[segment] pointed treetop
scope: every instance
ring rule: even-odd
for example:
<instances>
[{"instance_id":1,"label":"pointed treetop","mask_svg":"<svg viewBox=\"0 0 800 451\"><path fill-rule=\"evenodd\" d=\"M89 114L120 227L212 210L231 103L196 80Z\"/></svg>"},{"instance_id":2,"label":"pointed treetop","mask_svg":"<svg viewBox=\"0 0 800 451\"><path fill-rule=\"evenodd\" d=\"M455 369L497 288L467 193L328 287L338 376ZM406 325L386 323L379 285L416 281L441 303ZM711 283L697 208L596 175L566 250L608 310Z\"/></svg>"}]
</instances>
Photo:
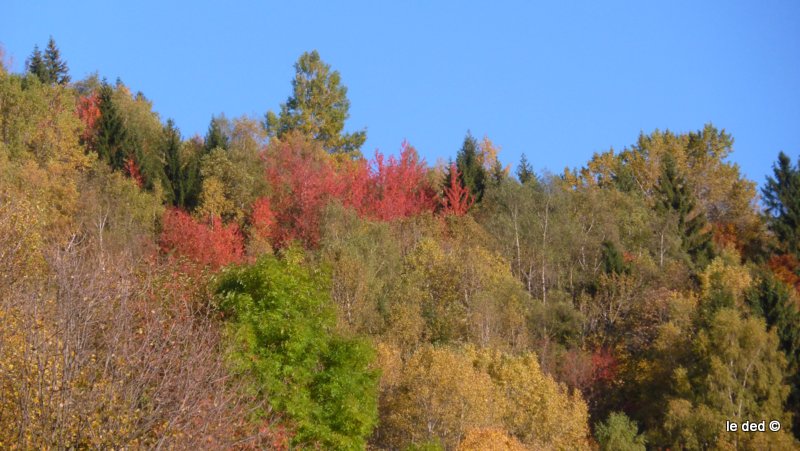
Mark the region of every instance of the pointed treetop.
<instances>
[{"instance_id":1,"label":"pointed treetop","mask_svg":"<svg viewBox=\"0 0 800 451\"><path fill-rule=\"evenodd\" d=\"M318 52L315 50L301 55L294 67L296 72L294 80L292 81L293 93L281 107L279 116L270 111L266 118L266 127L270 136L281 137L289 131L299 131L322 143L324 148L331 153L343 153L353 155L360 155L360 148L366 140L365 129L354 133L343 133L344 123L349 117L350 102L347 98L347 88L341 84L341 78L338 71L331 71L330 66L322 61Z\"/></svg>"},{"instance_id":2,"label":"pointed treetop","mask_svg":"<svg viewBox=\"0 0 800 451\"><path fill-rule=\"evenodd\" d=\"M37 77L42 83L49 84L65 84L69 83L70 79L66 62L61 59L60 52L51 35L44 53L39 50L38 45L35 46L30 58L28 60L26 66L27 71Z\"/></svg>"},{"instance_id":3,"label":"pointed treetop","mask_svg":"<svg viewBox=\"0 0 800 451\"><path fill-rule=\"evenodd\" d=\"M228 120L223 114L218 117L212 116L207 133L205 137L205 142L204 149L206 153L209 153L216 148L227 149L229 144L229 137L227 132L228 126Z\"/></svg>"},{"instance_id":4,"label":"pointed treetop","mask_svg":"<svg viewBox=\"0 0 800 451\"><path fill-rule=\"evenodd\" d=\"M524 184L535 178L535 175L532 167L528 161L524 152L521 156L519 164L516 170L516 174L520 182L520 183Z\"/></svg>"}]
</instances>

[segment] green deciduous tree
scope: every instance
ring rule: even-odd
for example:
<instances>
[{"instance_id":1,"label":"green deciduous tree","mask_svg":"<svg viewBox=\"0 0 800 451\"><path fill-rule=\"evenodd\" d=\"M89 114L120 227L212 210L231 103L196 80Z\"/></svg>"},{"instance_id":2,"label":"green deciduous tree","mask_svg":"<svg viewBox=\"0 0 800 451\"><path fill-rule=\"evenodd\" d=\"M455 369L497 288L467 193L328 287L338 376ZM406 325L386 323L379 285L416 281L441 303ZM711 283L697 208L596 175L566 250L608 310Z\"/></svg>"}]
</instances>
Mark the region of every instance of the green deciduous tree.
<instances>
[{"instance_id":1,"label":"green deciduous tree","mask_svg":"<svg viewBox=\"0 0 800 451\"><path fill-rule=\"evenodd\" d=\"M361 340L341 337L334 333L335 320L325 279L300 264L301 256L291 249L283 261L271 256L262 257L255 265L232 270L224 275L218 290L222 307L230 316L229 331L231 359L235 372L250 381L254 394L264 397L275 410L288 418L296 427L295 446L320 446L325 449L364 449L366 441L377 421L377 373L370 368L374 353L369 344Z\"/></svg>"},{"instance_id":2,"label":"green deciduous tree","mask_svg":"<svg viewBox=\"0 0 800 451\"><path fill-rule=\"evenodd\" d=\"M716 312L708 328L699 331L693 345L691 367L677 367L672 378L676 396L669 400L665 423L669 445L676 448L693 449L704 449L719 442L733 442L745 447L754 437L752 433L742 432L726 434L723 426L726 420L740 422L754 418L780 421L786 427L789 417L783 406L790 389L784 382L785 358L778 348L779 342L776 334L766 330L763 320L756 318L746 318L735 309L725 308ZM784 429L780 434L771 433L763 437L776 444L786 440Z\"/></svg>"},{"instance_id":3,"label":"green deciduous tree","mask_svg":"<svg viewBox=\"0 0 800 451\"><path fill-rule=\"evenodd\" d=\"M629 419L624 413L618 412L612 412L605 421L596 425L595 431L595 435L602 451L644 451L646 443L645 436L638 434L638 426L636 422Z\"/></svg>"},{"instance_id":4,"label":"green deciduous tree","mask_svg":"<svg viewBox=\"0 0 800 451\"><path fill-rule=\"evenodd\" d=\"M341 84L341 77L338 71L331 71L330 66L322 61L318 51L302 53L295 65L296 74L292 82L293 93L281 107L279 116L270 111L266 117L266 126L270 136L281 137L289 131L296 130L308 135L321 142L326 151L333 153L343 153L356 156L360 154L360 148L366 140L366 132L363 130L352 133L343 133L345 121L349 118L349 109L350 103L346 96L347 88Z\"/></svg>"},{"instance_id":5,"label":"green deciduous tree","mask_svg":"<svg viewBox=\"0 0 800 451\"><path fill-rule=\"evenodd\" d=\"M766 271L747 294L748 301L754 311L760 316L764 318L768 327L774 329L778 336L781 349L786 357L788 380L791 387L791 391L787 405L787 409L795 413L793 420L793 431L796 437L800 438L800 313L796 299L788 287Z\"/></svg>"}]
</instances>

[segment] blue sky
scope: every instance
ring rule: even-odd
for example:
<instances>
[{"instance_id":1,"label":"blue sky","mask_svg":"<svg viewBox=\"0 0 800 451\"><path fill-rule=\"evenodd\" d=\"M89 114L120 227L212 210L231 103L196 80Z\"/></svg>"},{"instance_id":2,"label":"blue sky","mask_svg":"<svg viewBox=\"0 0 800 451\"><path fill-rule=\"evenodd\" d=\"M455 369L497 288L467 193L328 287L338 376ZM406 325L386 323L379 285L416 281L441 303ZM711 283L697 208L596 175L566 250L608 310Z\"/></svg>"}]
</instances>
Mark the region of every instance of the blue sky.
<instances>
[{"instance_id":1,"label":"blue sky","mask_svg":"<svg viewBox=\"0 0 800 451\"><path fill-rule=\"evenodd\" d=\"M800 154L800 1L652 2L373 2L183 2L64 2L12 0L3 4L0 20L0 41L14 61L12 68L20 72L35 43L43 47L53 34L76 80L96 71L113 82L117 77L152 100L162 119L174 118L185 136L204 134L212 114L263 116L268 109L276 110L289 94L294 62L303 51L318 49L323 59L341 72L351 103L350 130L367 127L366 155L377 148L388 153L396 152L405 138L431 163L454 156L468 129L478 138L486 135L502 148L501 161L515 165L523 151L538 170L560 171L582 165L596 152L632 144L640 133L660 128L681 132L699 129L709 121L733 134L735 141L733 159L748 177L762 184L780 149L797 158Z\"/></svg>"}]
</instances>

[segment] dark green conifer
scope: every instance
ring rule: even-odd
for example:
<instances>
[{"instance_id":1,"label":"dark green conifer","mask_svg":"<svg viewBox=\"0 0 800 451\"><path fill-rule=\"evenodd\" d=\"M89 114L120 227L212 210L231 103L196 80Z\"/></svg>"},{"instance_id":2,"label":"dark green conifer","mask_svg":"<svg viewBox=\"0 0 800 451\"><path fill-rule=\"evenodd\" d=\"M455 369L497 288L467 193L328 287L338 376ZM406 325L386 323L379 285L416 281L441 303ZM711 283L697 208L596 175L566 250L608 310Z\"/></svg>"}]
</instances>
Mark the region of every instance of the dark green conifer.
<instances>
[{"instance_id":1,"label":"dark green conifer","mask_svg":"<svg viewBox=\"0 0 800 451\"><path fill-rule=\"evenodd\" d=\"M35 45L32 53L26 63L26 71L34 75L41 81L45 83L48 77L44 61L42 54L37 45Z\"/></svg>"},{"instance_id":2,"label":"dark green conifer","mask_svg":"<svg viewBox=\"0 0 800 451\"><path fill-rule=\"evenodd\" d=\"M767 216L768 227L775 235L783 252L788 252L800 257L800 170L792 164L790 159L785 153L780 152L777 163L773 167L774 177L767 177L767 183L762 189L763 200Z\"/></svg>"},{"instance_id":3,"label":"dark green conifer","mask_svg":"<svg viewBox=\"0 0 800 451\"><path fill-rule=\"evenodd\" d=\"M518 179L519 179L520 183L524 184L534 179L535 175L532 167L528 161L524 152L521 156L519 164L516 170L516 174Z\"/></svg>"},{"instance_id":4,"label":"dark green conifer","mask_svg":"<svg viewBox=\"0 0 800 451\"><path fill-rule=\"evenodd\" d=\"M52 35L49 39L47 47L44 53L44 63L49 79L47 83L53 84L51 83L65 84L69 83L70 79L66 62L61 59L59 50L56 45Z\"/></svg>"},{"instance_id":5,"label":"dark green conifer","mask_svg":"<svg viewBox=\"0 0 800 451\"><path fill-rule=\"evenodd\" d=\"M479 148L477 140L468 132L464 140L462 147L459 151L456 158L456 165L460 173L461 180L464 186L468 188L478 203L481 199L486 187L487 175L486 171L479 158Z\"/></svg>"},{"instance_id":6,"label":"dark green conifer","mask_svg":"<svg viewBox=\"0 0 800 451\"><path fill-rule=\"evenodd\" d=\"M657 189L657 201L656 208L664 214L676 214L678 229L682 239L682 248L690 257L696 268L703 268L714 256L711 232L708 230L706 218L702 213L696 210L694 197L684 178L678 172L674 157L670 154L666 154L662 163L662 172Z\"/></svg>"},{"instance_id":7,"label":"dark green conifer","mask_svg":"<svg viewBox=\"0 0 800 451\"><path fill-rule=\"evenodd\" d=\"M186 197L185 182L180 152L181 148L181 144L180 131L176 128L173 119L168 119L163 131L164 137L162 156L164 163L164 170L169 191L169 194L174 206L185 206Z\"/></svg>"},{"instance_id":8,"label":"dark green conifer","mask_svg":"<svg viewBox=\"0 0 800 451\"><path fill-rule=\"evenodd\" d=\"M604 240L601 245L602 255L602 263L603 271L607 274L621 274L627 272L623 256L614 244L614 243L608 240Z\"/></svg>"},{"instance_id":9,"label":"dark green conifer","mask_svg":"<svg viewBox=\"0 0 800 451\"><path fill-rule=\"evenodd\" d=\"M786 357L787 363L787 378L792 388L787 403L787 410L794 412L800 412L800 312L788 286L774 277L770 271L763 271L759 281L749 292L747 298L753 312L764 318L769 329L774 328L778 336L781 349ZM796 438L800 438L800 416L794 415L792 430Z\"/></svg>"},{"instance_id":10,"label":"dark green conifer","mask_svg":"<svg viewBox=\"0 0 800 451\"><path fill-rule=\"evenodd\" d=\"M49 41L44 53L39 50L38 45L34 47L33 52L25 65L28 72L34 74L43 84L64 84L69 83L70 79L66 62L60 59L60 52L55 43L54 39L50 37Z\"/></svg>"},{"instance_id":11,"label":"dark green conifer","mask_svg":"<svg viewBox=\"0 0 800 451\"><path fill-rule=\"evenodd\" d=\"M205 143L204 147L205 153L209 153L216 148L228 149L229 139L222 126L222 122L225 120L224 116L218 117L212 116L205 139Z\"/></svg>"},{"instance_id":12,"label":"dark green conifer","mask_svg":"<svg viewBox=\"0 0 800 451\"><path fill-rule=\"evenodd\" d=\"M98 125L97 145L96 147L100 158L107 162L114 169L119 169L123 168L126 159L129 155L127 130L126 130L123 119L113 100L113 89L108 83L104 81L99 92L99 101L100 117Z\"/></svg>"}]
</instances>

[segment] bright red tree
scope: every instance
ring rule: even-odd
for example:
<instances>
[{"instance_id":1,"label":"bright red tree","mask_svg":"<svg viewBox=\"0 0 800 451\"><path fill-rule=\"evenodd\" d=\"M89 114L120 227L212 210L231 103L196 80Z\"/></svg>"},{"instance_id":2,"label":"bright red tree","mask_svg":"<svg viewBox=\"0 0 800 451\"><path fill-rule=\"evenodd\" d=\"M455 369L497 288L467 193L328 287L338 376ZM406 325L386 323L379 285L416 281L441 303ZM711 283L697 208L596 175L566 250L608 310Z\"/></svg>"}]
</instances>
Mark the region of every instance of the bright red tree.
<instances>
[{"instance_id":1,"label":"bright red tree","mask_svg":"<svg viewBox=\"0 0 800 451\"><path fill-rule=\"evenodd\" d=\"M275 220L274 214L270 206L270 200L266 196L254 201L251 218L251 235L263 239L268 239L272 237Z\"/></svg>"},{"instance_id":2,"label":"bright red tree","mask_svg":"<svg viewBox=\"0 0 800 451\"><path fill-rule=\"evenodd\" d=\"M427 177L428 170L424 162L419 157L415 149L404 141L399 159L391 155L387 160L380 152L376 152L373 162L374 171L371 178L372 191L366 213L371 217L381 220L391 220L414 215L427 211L433 211L436 205L436 194Z\"/></svg>"},{"instance_id":3,"label":"bright red tree","mask_svg":"<svg viewBox=\"0 0 800 451\"><path fill-rule=\"evenodd\" d=\"M97 124L101 114L99 107L99 97L97 92L87 96L83 96L78 99L77 106L77 115L84 125L84 129L80 136L81 142L90 149L94 149L94 141L97 131Z\"/></svg>"},{"instance_id":4,"label":"bright red tree","mask_svg":"<svg viewBox=\"0 0 800 451\"><path fill-rule=\"evenodd\" d=\"M224 225L218 220L213 220L208 224L199 222L187 213L178 209L170 209L165 212L162 222L163 228L159 241L162 251L173 255L182 256L201 264L210 266L215 269L228 264L242 261L244 254L243 240L237 224Z\"/></svg>"},{"instance_id":5,"label":"bright red tree","mask_svg":"<svg viewBox=\"0 0 800 451\"><path fill-rule=\"evenodd\" d=\"M462 185L459 178L460 174L455 163L451 163L450 170L450 178L449 185L445 189L445 197L443 201L444 210L445 214L450 214L458 216L462 216L466 214L469 209L474 203L474 198L466 187Z\"/></svg>"},{"instance_id":6,"label":"bright red tree","mask_svg":"<svg viewBox=\"0 0 800 451\"><path fill-rule=\"evenodd\" d=\"M387 159L378 151L371 163L363 159L341 161L325 152L319 145L298 135L290 135L281 140L273 140L265 153L266 165L266 179L272 189L270 202L275 221L272 237L279 247L291 240L299 240L311 248L318 243L320 220L324 208L330 201L338 201L343 205L356 211L360 216L378 220L392 220L434 210L437 204L435 192L427 176L428 170L412 146L404 143L399 158L392 156Z\"/></svg>"},{"instance_id":7,"label":"bright red tree","mask_svg":"<svg viewBox=\"0 0 800 451\"><path fill-rule=\"evenodd\" d=\"M271 206L275 214L275 231L273 235L276 245L281 246L292 240L299 240L308 246L315 246L319 239L319 227L320 219L324 206L333 198L338 198L342 191L330 158L318 144L312 142L300 135L290 135L281 140L273 140L265 153L266 163L266 178L272 190Z\"/></svg>"}]
</instances>

